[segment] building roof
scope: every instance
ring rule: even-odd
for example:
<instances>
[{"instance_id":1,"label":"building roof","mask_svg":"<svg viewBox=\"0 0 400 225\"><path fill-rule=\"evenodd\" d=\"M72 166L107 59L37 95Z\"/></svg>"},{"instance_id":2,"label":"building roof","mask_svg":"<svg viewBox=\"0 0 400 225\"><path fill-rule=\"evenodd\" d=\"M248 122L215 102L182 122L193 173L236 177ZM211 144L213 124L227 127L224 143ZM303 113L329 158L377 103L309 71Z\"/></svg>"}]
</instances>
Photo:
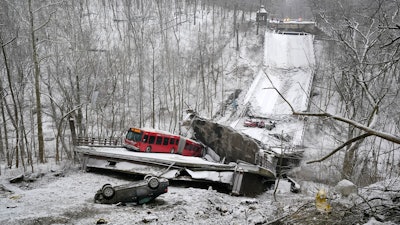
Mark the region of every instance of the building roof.
<instances>
[{"instance_id":1,"label":"building roof","mask_svg":"<svg viewBox=\"0 0 400 225\"><path fill-rule=\"evenodd\" d=\"M267 13L266 8L265 10L264 5L261 5L260 9L259 9L258 13Z\"/></svg>"}]
</instances>

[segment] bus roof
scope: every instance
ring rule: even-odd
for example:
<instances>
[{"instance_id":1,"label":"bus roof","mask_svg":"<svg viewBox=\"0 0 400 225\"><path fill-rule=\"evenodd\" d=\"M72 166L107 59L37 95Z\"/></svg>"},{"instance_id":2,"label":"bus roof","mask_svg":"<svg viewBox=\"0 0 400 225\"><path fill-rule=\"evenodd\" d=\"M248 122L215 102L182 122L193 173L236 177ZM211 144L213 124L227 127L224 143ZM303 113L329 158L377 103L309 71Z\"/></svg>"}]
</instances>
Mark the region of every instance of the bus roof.
<instances>
[{"instance_id":1,"label":"bus roof","mask_svg":"<svg viewBox=\"0 0 400 225\"><path fill-rule=\"evenodd\" d=\"M141 128L132 127L128 129L132 130L130 129L136 129L147 132L153 132L163 134L176 136L180 136L181 135L177 135L169 132L168 131L160 130L152 128L145 127Z\"/></svg>"}]
</instances>

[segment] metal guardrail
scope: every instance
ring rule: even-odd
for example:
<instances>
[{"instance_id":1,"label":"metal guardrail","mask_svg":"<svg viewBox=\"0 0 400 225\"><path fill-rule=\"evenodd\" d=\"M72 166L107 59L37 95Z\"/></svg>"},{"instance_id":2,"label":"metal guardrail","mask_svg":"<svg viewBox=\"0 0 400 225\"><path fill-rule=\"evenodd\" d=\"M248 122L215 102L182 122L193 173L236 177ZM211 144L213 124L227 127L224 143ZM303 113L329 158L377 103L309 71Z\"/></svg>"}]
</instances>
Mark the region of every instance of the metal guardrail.
<instances>
[{"instance_id":1,"label":"metal guardrail","mask_svg":"<svg viewBox=\"0 0 400 225\"><path fill-rule=\"evenodd\" d=\"M121 147L122 145L122 139L120 138L112 138L114 137L107 138L103 138L85 137L77 137L75 142L77 146L100 146L117 147Z\"/></svg>"}]
</instances>

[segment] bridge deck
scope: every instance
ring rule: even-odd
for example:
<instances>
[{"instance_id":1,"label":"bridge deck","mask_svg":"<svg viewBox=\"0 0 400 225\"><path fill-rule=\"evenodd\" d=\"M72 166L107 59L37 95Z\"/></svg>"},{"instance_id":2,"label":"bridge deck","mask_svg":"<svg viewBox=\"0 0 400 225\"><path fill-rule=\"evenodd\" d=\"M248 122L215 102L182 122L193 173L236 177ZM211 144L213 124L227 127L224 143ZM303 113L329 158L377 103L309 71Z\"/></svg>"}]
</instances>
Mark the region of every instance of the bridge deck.
<instances>
[{"instance_id":1,"label":"bridge deck","mask_svg":"<svg viewBox=\"0 0 400 225\"><path fill-rule=\"evenodd\" d=\"M197 157L181 156L183 155L164 153L152 153L138 152L130 151L122 147L99 147L81 146L76 147L76 152L86 155L111 158L123 160L128 160L128 161L145 163L161 165L169 165L174 164L174 166L196 168L203 168L223 170L232 170L235 166L208 161L202 158Z\"/></svg>"},{"instance_id":2,"label":"bridge deck","mask_svg":"<svg viewBox=\"0 0 400 225\"><path fill-rule=\"evenodd\" d=\"M82 169L87 170L94 168L110 170L126 173L144 175L152 175L174 180L182 180L204 182L209 182L225 184L229 186L233 194L246 194L260 192L264 190L265 181L271 181L275 180L275 175L274 170L243 162L239 162L231 164L225 164L208 161L202 158L185 156L174 154L154 153L132 152L120 147L104 147L82 146L76 146L74 151L82 156ZM243 185L250 182L255 185Z\"/></svg>"}]
</instances>

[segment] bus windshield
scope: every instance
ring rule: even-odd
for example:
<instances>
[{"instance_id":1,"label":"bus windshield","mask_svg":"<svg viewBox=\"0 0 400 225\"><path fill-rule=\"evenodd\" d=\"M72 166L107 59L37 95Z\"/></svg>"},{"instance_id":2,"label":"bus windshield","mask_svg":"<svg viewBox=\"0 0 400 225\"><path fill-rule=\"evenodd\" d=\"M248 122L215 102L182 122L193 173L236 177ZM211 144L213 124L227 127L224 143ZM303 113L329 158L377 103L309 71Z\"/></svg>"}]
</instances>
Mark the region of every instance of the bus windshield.
<instances>
[{"instance_id":1,"label":"bus windshield","mask_svg":"<svg viewBox=\"0 0 400 225\"><path fill-rule=\"evenodd\" d=\"M135 132L131 130L129 130L126 136L126 139L137 142L141 141L141 136L142 136L141 132Z\"/></svg>"}]
</instances>

